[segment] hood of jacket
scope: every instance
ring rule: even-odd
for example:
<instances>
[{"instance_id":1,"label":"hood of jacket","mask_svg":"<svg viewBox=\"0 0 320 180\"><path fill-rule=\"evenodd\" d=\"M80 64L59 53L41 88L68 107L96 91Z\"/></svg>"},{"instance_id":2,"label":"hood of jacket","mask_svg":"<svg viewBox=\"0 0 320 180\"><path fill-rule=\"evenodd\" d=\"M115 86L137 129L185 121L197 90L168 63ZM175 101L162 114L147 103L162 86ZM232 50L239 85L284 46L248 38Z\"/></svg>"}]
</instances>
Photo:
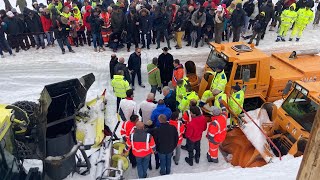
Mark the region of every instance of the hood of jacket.
<instances>
[{"instance_id":1,"label":"hood of jacket","mask_svg":"<svg viewBox=\"0 0 320 180\"><path fill-rule=\"evenodd\" d=\"M292 6L294 9L292 10L296 10L296 3L292 3L289 8L289 10Z\"/></svg>"},{"instance_id":2,"label":"hood of jacket","mask_svg":"<svg viewBox=\"0 0 320 180\"><path fill-rule=\"evenodd\" d=\"M113 79L114 78L116 80L123 80L124 78L124 76L122 75L114 75Z\"/></svg>"}]
</instances>

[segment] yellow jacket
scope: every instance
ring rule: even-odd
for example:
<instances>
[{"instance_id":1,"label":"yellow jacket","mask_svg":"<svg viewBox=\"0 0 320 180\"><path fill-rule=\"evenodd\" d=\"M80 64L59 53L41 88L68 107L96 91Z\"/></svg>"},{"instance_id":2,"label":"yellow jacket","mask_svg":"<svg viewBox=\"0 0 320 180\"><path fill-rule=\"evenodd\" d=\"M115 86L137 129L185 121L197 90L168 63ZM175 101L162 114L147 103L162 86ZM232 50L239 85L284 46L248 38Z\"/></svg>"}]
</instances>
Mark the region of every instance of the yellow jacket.
<instances>
[{"instance_id":1,"label":"yellow jacket","mask_svg":"<svg viewBox=\"0 0 320 180\"><path fill-rule=\"evenodd\" d=\"M199 98L197 94L195 94L197 93L193 91L191 92L187 92L183 99L182 98L180 105L179 103L178 109L182 112L183 112L189 109L190 101L192 100L199 101Z\"/></svg>"},{"instance_id":2,"label":"yellow jacket","mask_svg":"<svg viewBox=\"0 0 320 180\"><path fill-rule=\"evenodd\" d=\"M237 115L239 115L242 111L244 100L244 91L242 90L239 91L230 95L234 98L230 98L229 99L228 104L231 110ZM238 103L241 107L241 108L236 104ZM233 99L234 99L236 100L234 101Z\"/></svg>"},{"instance_id":3,"label":"yellow jacket","mask_svg":"<svg viewBox=\"0 0 320 180\"><path fill-rule=\"evenodd\" d=\"M118 97L121 98L125 98L126 96L126 91L130 89L130 87L128 81L126 80L125 79L123 75L114 75L114 77L111 83L112 86L115 94L117 98Z\"/></svg>"},{"instance_id":4,"label":"yellow jacket","mask_svg":"<svg viewBox=\"0 0 320 180\"><path fill-rule=\"evenodd\" d=\"M224 70L219 73L216 73L215 77L213 79L211 84L211 88L210 89L212 90L217 89L224 92L225 90L225 89L227 82L227 78L224 72Z\"/></svg>"},{"instance_id":5,"label":"yellow jacket","mask_svg":"<svg viewBox=\"0 0 320 180\"><path fill-rule=\"evenodd\" d=\"M217 95L215 97L214 106L215 106L221 109L221 106L219 100L225 100L223 101L227 102L227 96L223 91L221 92Z\"/></svg>"},{"instance_id":6,"label":"yellow jacket","mask_svg":"<svg viewBox=\"0 0 320 180\"><path fill-rule=\"evenodd\" d=\"M307 10L306 8L302 8L304 9L299 9L297 13L297 18L296 23L297 25L301 25L305 26L312 22L313 20L314 14L312 10L311 9Z\"/></svg>"},{"instance_id":7,"label":"yellow jacket","mask_svg":"<svg viewBox=\"0 0 320 180\"><path fill-rule=\"evenodd\" d=\"M281 24L291 26L295 21L297 17L297 12L295 10L291 11L290 8L285 10L281 13ZM294 9L296 8L296 4L294 3L289 7L293 7Z\"/></svg>"},{"instance_id":8,"label":"yellow jacket","mask_svg":"<svg viewBox=\"0 0 320 180\"><path fill-rule=\"evenodd\" d=\"M183 97L186 96L187 92L186 94L186 87L185 87L188 83L188 79L189 78L185 77L183 79L183 83L180 88L177 84L176 89L176 101L180 103L181 103L181 101ZM178 97L181 95L182 97L182 98Z\"/></svg>"}]
</instances>

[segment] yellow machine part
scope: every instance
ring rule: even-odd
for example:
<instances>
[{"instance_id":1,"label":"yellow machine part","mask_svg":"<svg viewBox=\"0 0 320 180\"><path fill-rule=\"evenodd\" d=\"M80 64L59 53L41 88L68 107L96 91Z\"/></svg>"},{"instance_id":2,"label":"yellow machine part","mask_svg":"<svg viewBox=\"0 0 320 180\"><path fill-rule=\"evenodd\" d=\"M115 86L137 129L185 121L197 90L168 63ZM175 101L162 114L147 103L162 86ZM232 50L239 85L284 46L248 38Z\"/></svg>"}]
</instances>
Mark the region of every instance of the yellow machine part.
<instances>
[{"instance_id":1,"label":"yellow machine part","mask_svg":"<svg viewBox=\"0 0 320 180\"><path fill-rule=\"evenodd\" d=\"M9 129L11 125L11 123L10 119L12 115L12 109L6 109L6 107L7 105L0 104L0 141L1 141Z\"/></svg>"},{"instance_id":2,"label":"yellow machine part","mask_svg":"<svg viewBox=\"0 0 320 180\"><path fill-rule=\"evenodd\" d=\"M129 166L129 162L127 158L128 154L123 154L125 148L125 144L120 142L118 142L113 144L113 149L116 150L116 155L115 153L112 157L112 167L117 167L118 165L118 161L121 160L123 161L123 170L127 170Z\"/></svg>"}]
</instances>

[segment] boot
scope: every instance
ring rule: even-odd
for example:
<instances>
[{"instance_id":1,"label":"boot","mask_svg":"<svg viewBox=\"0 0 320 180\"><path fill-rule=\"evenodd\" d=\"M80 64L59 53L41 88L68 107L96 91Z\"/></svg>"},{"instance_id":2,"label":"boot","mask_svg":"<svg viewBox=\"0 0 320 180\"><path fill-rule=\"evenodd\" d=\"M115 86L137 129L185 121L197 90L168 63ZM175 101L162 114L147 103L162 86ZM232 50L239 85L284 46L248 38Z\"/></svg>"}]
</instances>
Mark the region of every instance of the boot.
<instances>
[{"instance_id":1,"label":"boot","mask_svg":"<svg viewBox=\"0 0 320 180\"><path fill-rule=\"evenodd\" d=\"M105 48L104 47L100 47L99 50L99 52L105 51Z\"/></svg>"},{"instance_id":2,"label":"boot","mask_svg":"<svg viewBox=\"0 0 320 180\"><path fill-rule=\"evenodd\" d=\"M296 42L299 42L300 38L296 38Z\"/></svg>"},{"instance_id":3,"label":"boot","mask_svg":"<svg viewBox=\"0 0 320 180\"><path fill-rule=\"evenodd\" d=\"M281 41L284 42L286 41L284 37L281 37Z\"/></svg>"},{"instance_id":4,"label":"boot","mask_svg":"<svg viewBox=\"0 0 320 180\"><path fill-rule=\"evenodd\" d=\"M130 52L130 48L127 48L127 52Z\"/></svg>"},{"instance_id":5,"label":"boot","mask_svg":"<svg viewBox=\"0 0 320 180\"><path fill-rule=\"evenodd\" d=\"M98 51L97 48L94 48L94 52L97 52Z\"/></svg>"},{"instance_id":6,"label":"boot","mask_svg":"<svg viewBox=\"0 0 320 180\"><path fill-rule=\"evenodd\" d=\"M185 161L191 166L193 166L193 159L191 157L191 159L187 157L186 156Z\"/></svg>"},{"instance_id":7,"label":"boot","mask_svg":"<svg viewBox=\"0 0 320 180\"><path fill-rule=\"evenodd\" d=\"M68 50L70 51L68 52L75 53L75 51L71 49Z\"/></svg>"},{"instance_id":8,"label":"boot","mask_svg":"<svg viewBox=\"0 0 320 180\"><path fill-rule=\"evenodd\" d=\"M279 37L278 35L277 38L275 42L279 42L281 39L280 35Z\"/></svg>"},{"instance_id":9,"label":"boot","mask_svg":"<svg viewBox=\"0 0 320 180\"><path fill-rule=\"evenodd\" d=\"M218 163L219 161L217 157L216 159L212 159L213 164L214 163Z\"/></svg>"},{"instance_id":10,"label":"boot","mask_svg":"<svg viewBox=\"0 0 320 180\"><path fill-rule=\"evenodd\" d=\"M65 54L65 49L62 49L62 54Z\"/></svg>"},{"instance_id":11,"label":"boot","mask_svg":"<svg viewBox=\"0 0 320 180\"><path fill-rule=\"evenodd\" d=\"M199 158L195 158L195 161L198 165L199 163L200 158L199 160Z\"/></svg>"},{"instance_id":12,"label":"boot","mask_svg":"<svg viewBox=\"0 0 320 180\"><path fill-rule=\"evenodd\" d=\"M198 48L198 42L195 43L195 48Z\"/></svg>"},{"instance_id":13,"label":"boot","mask_svg":"<svg viewBox=\"0 0 320 180\"><path fill-rule=\"evenodd\" d=\"M207 152L207 158L208 162L213 162L213 160Z\"/></svg>"},{"instance_id":14,"label":"boot","mask_svg":"<svg viewBox=\"0 0 320 180\"><path fill-rule=\"evenodd\" d=\"M292 38L289 38L289 41L292 41Z\"/></svg>"}]
</instances>

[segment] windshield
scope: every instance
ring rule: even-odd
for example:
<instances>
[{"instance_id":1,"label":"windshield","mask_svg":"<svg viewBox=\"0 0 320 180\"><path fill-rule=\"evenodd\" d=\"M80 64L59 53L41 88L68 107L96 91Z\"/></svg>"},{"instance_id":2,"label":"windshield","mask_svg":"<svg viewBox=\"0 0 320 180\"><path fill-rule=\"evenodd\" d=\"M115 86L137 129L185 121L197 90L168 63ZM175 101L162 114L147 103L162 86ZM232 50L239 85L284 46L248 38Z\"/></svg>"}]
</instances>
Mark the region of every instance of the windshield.
<instances>
[{"instance_id":1,"label":"windshield","mask_svg":"<svg viewBox=\"0 0 320 180\"><path fill-rule=\"evenodd\" d=\"M10 128L3 138L0 142L0 176L5 179L9 179L8 178L7 176L11 174L9 173L12 172L13 168L16 169L14 162L13 149L14 151L13 142L14 140Z\"/></svg>"},{"instance_id":2,"label":"windshield","mask_svg":"<svg viewBox=\"0 0 320 180\"><path fill-rule=\"evenodd\" d=\"M285 101L282 106L283 109L297 122L306 130L310 133L311 130L318 106L317 104L306 96L296 89L295 89Z\"/></svg>"},{"instance_id":3,"label":"windshield","mask_svg":"<svg viewBox=\"0 0 320 180\"><path fill-rule=\"evenodd\" d=\"M227 63L220 55L220 54L213 50L212 50L209 55L207 62L207 64L211 69L215 70L218 65L222 65L224 68Z\"/></svg>"}]
</instances>

